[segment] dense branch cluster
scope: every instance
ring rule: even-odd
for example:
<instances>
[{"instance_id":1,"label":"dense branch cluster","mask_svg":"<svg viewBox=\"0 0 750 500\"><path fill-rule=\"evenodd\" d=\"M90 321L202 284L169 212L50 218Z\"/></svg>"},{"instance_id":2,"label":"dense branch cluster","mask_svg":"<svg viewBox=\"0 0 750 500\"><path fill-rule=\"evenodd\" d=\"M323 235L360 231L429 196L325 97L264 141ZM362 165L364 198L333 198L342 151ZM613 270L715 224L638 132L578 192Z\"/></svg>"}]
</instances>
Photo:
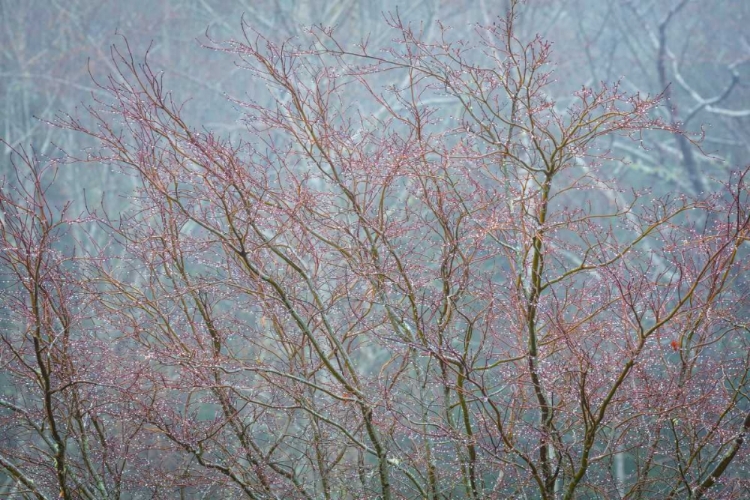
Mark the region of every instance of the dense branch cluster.
<instances>
[{"instance_id":1,"label":"dense branch cluster","mask_svg":"<svg viewBox=\"0 0 750 500\"><path fill-rule=\"evenodd\" d=\"M744 248L750 227L745 173L737 173L711 195L656 197L619 185L608 140L628 141L637 150L647 134L680 134L675 124L655 117L661 98L625 93L617 84L583 87L563 107L547 93L553 79L549 42L517 38L513 9L506 17L476 28L471 40L458 39L447 25L431 41L395 15L388 20L398 40L389 50L345 46L328 28L311 28L305 38L276 43L244 26L244 38L210 46L231 54L253 79L265 83L271 102L251 96L234 104L245 111L245 136L228 138L190 125L159 74L126 50L112 49L114 70L83 117L63 116L56 125L90 136L97 144L78 160L136 181L127 210L115 215L92 207L82 217L49 203L55 173L66 167L17 150L16 178L6 178L0 197L1 335L0 469L12 480L18 499L200 498L632 498L743 498L748 460L742 445L750 424L747 390L750 366Z\"/></svg>"}]
</instances>

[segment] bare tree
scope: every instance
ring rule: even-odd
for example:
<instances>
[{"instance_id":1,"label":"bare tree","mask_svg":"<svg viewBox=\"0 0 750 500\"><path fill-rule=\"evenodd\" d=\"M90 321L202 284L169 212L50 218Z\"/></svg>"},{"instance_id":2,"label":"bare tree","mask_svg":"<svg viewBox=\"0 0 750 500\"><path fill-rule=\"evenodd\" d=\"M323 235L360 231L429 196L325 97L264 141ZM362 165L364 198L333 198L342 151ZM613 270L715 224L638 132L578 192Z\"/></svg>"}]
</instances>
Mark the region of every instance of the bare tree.
<instances>
[{"instance_id":1,"label":"bare tree","mask_svg":"<svg viewBox=\"0 0 750 500\"><path fill-rule=\"evenodd\" d=\"M33 158L23 157L32 174L26 191L3 190L2 258L13 284L2 293L13 321L2 336L9 383L30 388L5 401L1 465L16 482L20 498L81 497L211 495L227 498L700 498L717 491L723 498L742 498L748 489L737 469L748 466L741 447L749 425L745 261L741 258L750 223L745 173L738 173L713 194L659 198L620 186L607 140L631 141L635 149L650 134L680 133L672 123L657 116L661 98L625 93L617 84L580 88L563 108L551 98L550 44L538 36L527 41L516 36L516 1L506 16L476 27L469 39L439 23L431 35L393 15L387 19L397 43L386 49L340 42L330 27L312 27L304 37L275 42L243 24L244 38L211 45L238 58L240 68L268 87L268 99L234 101L245 111L245 136L230 139L190 126L160 73L125 49L114 51L115 73L102 82L85 119L66 115L58 124L91 137L99 144L81 160L115 168L137 180L130 210L115 218L94 211L81 220L52 216L44 201L46 183ZM109 243L79 256L52 241L56 228L73 221L105 228ZM19 440L33 445L34 454L17 453ZM617 472L617 458L628 461L628 473Z\"/></svg>"}]
</instances>

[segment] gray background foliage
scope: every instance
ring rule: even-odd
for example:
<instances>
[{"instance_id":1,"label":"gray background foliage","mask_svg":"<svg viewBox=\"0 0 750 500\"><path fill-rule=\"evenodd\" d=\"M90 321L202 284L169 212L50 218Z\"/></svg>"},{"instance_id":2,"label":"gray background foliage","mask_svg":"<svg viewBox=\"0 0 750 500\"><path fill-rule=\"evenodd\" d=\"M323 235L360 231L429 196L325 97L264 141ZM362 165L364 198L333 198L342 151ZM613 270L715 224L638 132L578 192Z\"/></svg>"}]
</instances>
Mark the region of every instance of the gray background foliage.
<instances>
[{"instance_id":1,"label":"gray background foliage","mask_svg":"<svg viewBox=\"0 0 750 500\"><path fill-rule=\"evenodd\" d=\"M178 101L189 100L186 116L193 126L225 134L242 134L241 113L226 99L262 96L256 83L226 55L206 48L210 37L218 42L241 36L241 19L254 29L280 41L302 33L307 25L334 25L339 38L351 44L369 36L371 46L387 46L394 35L385 22L387 15L396 13L432 38L437 19L453 27L456 36L470 36L473 23L490 23L505 11L506 1L438 1L404 2L267 0L263 1L110 1L0 0L0 136L13 146L33 147L40 156L59 156L58 148L75 155L86 145L82 137L51 127L45 122L64 112L74 114L81 103L90 104L99 92L88 73L101 80L113 71L110 51L113 44L123 47L126 36L134 55L142 58L150 45L149 60L155 69L164 71L167 85ZM621 173L629 183L694 193L709 188L714 177L723 177L722 170L746 164L750 147L750 41L745 30L750 18L750 2L731 0L528 0L521 9L518 37L529 39L538 33L554 42L557 81L553 89L561 106L580 85L619 81L625 91L654 95L666 91L669 99L660 111L666 120L681 123L691 132L706 131L700 150L673 137L659 137L639 148L627 141L616 141L611 145L616 155L630 160L630 166ZM61 199L81 199L81 188L87 188L87 197L122 186L108 172L88 166L72 166L63 172L57 195ZM9 174L9 147L3 147L0 172Z\"/></svg>"},{"instance_id":2,"label":"gray background foliage","mask_svg":"<svg viewBox=\"0 0 750 500\"><path fill-rule=\"evenodd\" d=\"M276 41L303 34L306 26L318 24L335 26L338 40L351 45L369 37L371 47L388 46L395 35L386 22L390 15L398 15L423 33L425 41L437 36L436 21L452 26L456 37L472 37L473 23L490 24L505 11L506 1L432 0L411 2L351 0L324 1L270 0L101 1L85 0L0 0L0 136L7 143L0 146L0 177L12 177L11 149L32 148L41 158L84 157L90 144L85 137L52 126L56 116L85 114L81 107L93 104L103 94L91 77L102 82L115 71L111 55L113 44L124 50L126 39L135 58L148 56L152 69L164 71L165 84L177 101L188 101L184 117L193 127L240 139L246 133L241 112L230 99L267 99L268 93L227 55L209 48L215 42L242 37L241 22ZM667 122L682 125L691 135L685 137L656 134L639 143L614 137L604 146L627 162L611 164L623 186L653 187L657 194L678 191L695 195L712 190L729 169L750 164L750 24L750 0L528 0L520 10L517 37L528 41L538 34L553 41L556 80L549 90L562 108L582 85L619 81L623 91L648 95L665 94L665 105L656 112ZM78 212L103 198L112 214L124 207L134 179L92 164L71 163L61 170L50 199L59 206L72 199ZM381 81L383 87L396 82Z\"/></svg>"}]
</instances>

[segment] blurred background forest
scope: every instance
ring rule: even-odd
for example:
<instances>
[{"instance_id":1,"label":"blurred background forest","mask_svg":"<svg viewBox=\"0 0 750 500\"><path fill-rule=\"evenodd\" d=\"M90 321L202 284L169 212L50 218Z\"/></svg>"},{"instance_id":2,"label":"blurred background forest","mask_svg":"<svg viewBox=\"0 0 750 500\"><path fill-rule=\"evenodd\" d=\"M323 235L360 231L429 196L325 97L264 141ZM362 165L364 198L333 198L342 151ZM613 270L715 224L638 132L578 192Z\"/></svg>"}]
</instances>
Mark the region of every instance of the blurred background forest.
<instances>
[{"instance_id":1,"label":"blurred background forest","mask_svg":"<svg viewBox=\"0 0 750 500\"><path fill-rule=\"evenodd\" d=\"M427 42L436 41L441 33L437 22L452 26L454 39L469 38L476 24L491 25L508 9L508 0L430 0L409 2L353 0L306 1L302 0L132 0L128 2L80 0L0 0L0 139L0 177L14 178L11 151L31 148L40 159L97 156L91 137L52 125L60 118L80 117L84 126L93 127L84 107L108 96L96 82L106 83L109 74L116 73L111 49L128 45L137 62L147 54L151 69L164 72L164 85L176 102L187 102L181 116L193 130L213 132L220 137L242 138L247 132L244 113L234 102L251 101L270 106L272 94L229 55L216 49L218 42L243 38L242 23L272 40L281 41L303 34L309 25L334 26L337 40L353 46L367 38L371 47L388 46L395 34L387 21L397 15ZM700 198L703 193L715 192L729 171L750 164L750 0L529 0L520 6L514 35L525 42L539 36L553 42L554 83L545 90L561 111L574 102L573 93L582 87L617 82L624 93L664 97L664 105L653 112L668 125L685 130L685 135L661 133L643 137L640 143L622 135L607 136L597 147L610 151L609 156L626 161L605 163L606 177L619 180L623 189L652 189L654 197L679 192ZM103 203L114 223L140 179L94 163L72 162L58 171L54 187L46 196L55 209L72 199L71 213L77 214ZM384 88L404 82L388 81L389 71L372 77ZM454 98L444 101L456 107L456 116L463 112ZM440 108L440 97L425 103ZM363 115L376 114L378 109L361 109ZM7 321L0 303L0 326ZM439 108L445 116L454 115L451 109ZM80 241L97 241L95 233ZM618 465L618 475L625 475L624 465ZM17 386L0 390L17 393Z\"/></svg>"},{"instance_id":2,"label":"blurred background forest","mask_svg":"<svg viewBox=\"0 0 750 500\"><path fill-rule=\"evenodd\" d=\"M355 43L366 36L374 47L387 44L392 35L383 16L394 12L430 37L438 20L454 28L457 36L472 31L472 23L490 24L507 10L506 0L455 1L373 2L362 0L320 1L284 0L266 1L158 0L123 2L105 1L1 0L0 9L0 135L13 146L33 145L38 154L55 156L57 147L74 154L84 146L83 137L46 124L58 113L72 113L98 93L89 73L102 80L113 70L109 48L127 38L135 55L141 57L149 46L152 66L165 72L167 86L178 101L190 99L185 115L192 126L224 134L242 133L241 113L227 99L253 97L253 84L229 56L204 48L207 34L216 41L240 36L241 17L256 30L279 40L299 34L308 26L318 24L335 27L338 38ZM559 106L583 84L620 81L623 91L653 95L665 92L668 102L660 111L666 121L680 124L702 141L703 154L684 138L664 138L638 149L629 141L613 141L613 152L631 162L621 173L636 185L657 185L664 190L697 194L724 170L747 163L750 146L750 43L747 28L750 18L750 2L731 0L528 0L521 9L517 35L523 40L538 34L553 42L553 60L557 63L555 91ZM118 183L109 177L113 173L84 166L66 168L58 185L60 199L80 199L81 187L95 200L102 191L114 192ZM4 146L0 170L5 175L9 168L9 148Z\"/></svg>"}]
</instances>

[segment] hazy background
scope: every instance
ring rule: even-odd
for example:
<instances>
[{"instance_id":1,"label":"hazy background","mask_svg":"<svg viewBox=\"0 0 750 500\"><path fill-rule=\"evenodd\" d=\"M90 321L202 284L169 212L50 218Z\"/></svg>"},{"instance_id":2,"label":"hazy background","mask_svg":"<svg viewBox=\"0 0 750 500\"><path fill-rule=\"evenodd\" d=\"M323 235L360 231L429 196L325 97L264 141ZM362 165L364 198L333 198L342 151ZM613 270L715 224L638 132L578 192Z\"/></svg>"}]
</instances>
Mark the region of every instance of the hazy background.
<instances>
[{"instance_id":1,"label":"hazy background","mask_svg":"<svg viewBox=\"0 0 750 500\"><path fill-rule=\"evenodd\" d=\"M192 126L227 134L242 134L241 114L225 97L253 98L258 85L226 55L206 48L206 33L216 41L241 36L241 19L258 31L279 40L299 34L310 24L334 25L340 38L352 44L368 36L372 47L388 45L395 33L389 29L383 16L395 12L432 37L437 19L453 27L457 35L472 36L472 23L490 23L505 11L508 0L383 2L359 0L314 1L294 0L156 0L110 1L78 0L0 0L0 136L14 146L32 147L42 156L59 156L57 148L76 154L85 145L81 136L49 126L45 121L61 113L75 114L81 103L90 104L99 93L89 74L104 80L113 69L110 54L112 43L122 47L126 36L135 57L142 57L151 45L149 60L155 69L165 71L166 85L178 100L190 100L186 115ZM611 145L615 154L631 161L630 166L620 167L624 184L694 193L710 188L714 178L724 178L724 169L750 164L750 41L746 32L750 21L750 1L736 0L530 0L521 7L518 37L529 40L538 33L554 42L557 81L552 91L561 104L579 86L620 80L623 90L655 95L666 90L669 101L660 112L666 121L682 123L688 131L699 132L704 127L703 151L678 138L661 136L645 144L647 151L627 140L614 140ZM54 197L80 201L83 187L89 197L126 187L109 172L81 165L64 169ZM9 147L2 146L0 174L10 173Z\"/></svg>"},{"instance_id":2,"label":"hazy background","mask_svg":"<svg viewBox=\"0 0 750 500\"><path fill-rule=\"evenodd\" d=\"M107 99L92 78L103 82L114 70L111 52L114 43L124 52L126 39L134 56L142 60L148 49L151 68L164 72L165 87L172 91L175 101L189 101L183 116L193 127L240 139L246 133L240 111L229 99L267 99L268 92L228 55L208 48L213 42L242 37L242 22L278 42L304 33L305 27L314 24L335 26L338 40L352 45L367 37L371 47L388 46L398 34L388 26L387 19L396 14L419 30L426 42L437 36L436 21L452 26L456 36L475 40L474 24L490 24L505 13L508 0L431 0L410 2L354 0L307 1L301 0L104 0L0 0L0 137L8 144L0 146L0 177L12 177L11 149L32 148L42 158L63 158L64 152L83 157L91 142L86 137L49 125L58 116L79 114L86 121L84 106L96 106L96 98ZM627 138L608 137L606 147L627 162L607 164L624 189L652 187L657 195L673 191L695 195L713 190L730 169L750 164L750 0L528 0L520 9L516 36L525 41L539 35L552 41L556 80L548 90L563 109L580 86L619 81L624 92L665 96L665 105L656 112L667 122L682 125L689 136L650 135L640 144ZM59 207L71 199L78 213L103 199L112 215L125 206L135 180L95 164L70 164L61 169L49 199ZM381 81L383 88L396 82Z\"/></svg>"}]
</instances>

